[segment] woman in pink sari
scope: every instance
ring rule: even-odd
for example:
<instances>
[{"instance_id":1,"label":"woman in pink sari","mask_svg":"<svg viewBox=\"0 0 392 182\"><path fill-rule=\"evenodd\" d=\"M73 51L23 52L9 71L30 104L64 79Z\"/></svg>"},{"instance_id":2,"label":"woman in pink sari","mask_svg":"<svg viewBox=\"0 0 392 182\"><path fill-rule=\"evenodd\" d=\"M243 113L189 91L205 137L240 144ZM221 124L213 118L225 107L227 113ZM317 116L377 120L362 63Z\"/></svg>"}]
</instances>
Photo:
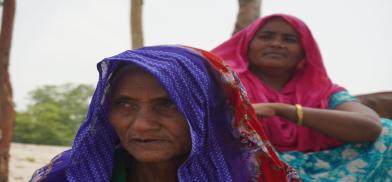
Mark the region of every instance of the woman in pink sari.
<instances>
[{"instance_id":1,"label":"woman in pink sari","mask_svg":"<svg viewBox=\"0 0 392 182\"><path fill-rule=\"evenodd\" d=\"M257 113L272 144L280 153L284 159L299 171L305 181L320 180L338 180L342 179L371 180L383 179L392 175L392 162L385 162L392 159L391 148L388 143L392 143L392 126L390 122L380 119L376 113L367 107L361 104L342 87L335 84L330 80L325 69L319 49L309 29L304 22L293 16L281 14L275 14L259 19L211 51L223 58L239 76ZM380 133L384 127L383 133L380 138Z\"/></svg>"}]
</instances>

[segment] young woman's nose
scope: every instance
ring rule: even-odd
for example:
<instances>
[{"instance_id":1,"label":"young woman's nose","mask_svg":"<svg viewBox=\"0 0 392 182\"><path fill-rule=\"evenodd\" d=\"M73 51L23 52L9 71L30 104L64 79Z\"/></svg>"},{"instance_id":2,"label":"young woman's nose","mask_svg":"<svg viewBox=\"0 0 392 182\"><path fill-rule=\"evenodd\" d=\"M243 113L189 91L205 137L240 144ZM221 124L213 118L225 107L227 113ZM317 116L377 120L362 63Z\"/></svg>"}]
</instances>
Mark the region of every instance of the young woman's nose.
<instances>
[{"instance_id":1,"label":"young woman's nose","mask_svg":"<svg viewBox=\"0 0 392 182\"><path fill-rule=\"evenodd\" d=\"M279 37L278 36L276 37L275 38L271 40L270 45L270 46L278 48L284 48L285 46L283 40Z\"/></svg>"},{"instance_id":2,"label":"young woman's nose","mask_svg":"<svg viewBox=\"0 0 392 182\"><path fill-rule=\"evenodd\" d=\"M159 117L153 110L146 107L141 107L135 115L135 116L133 119L132 125L133 129L138 130L152 130L159 129L160 125L159 124Z\"/></svg>"}]
</instances>

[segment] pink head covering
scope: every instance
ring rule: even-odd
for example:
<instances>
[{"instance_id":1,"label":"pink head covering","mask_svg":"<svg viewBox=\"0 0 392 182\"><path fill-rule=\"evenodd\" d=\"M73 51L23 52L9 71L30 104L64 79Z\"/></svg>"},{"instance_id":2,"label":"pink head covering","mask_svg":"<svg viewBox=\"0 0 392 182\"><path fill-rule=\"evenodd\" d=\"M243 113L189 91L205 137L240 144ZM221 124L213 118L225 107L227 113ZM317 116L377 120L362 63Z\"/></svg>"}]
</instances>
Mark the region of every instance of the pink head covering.
<instances>
[{"instance_id":1,"label":"pink head covering","mask_svg":"<svg viewBox=\"0 0 392 182\"><path fill-rule=\"evenodd\" d=\"M313 37L311 32L304 22L293 16L282 14L274 14L257 20L236 34L231 38L211 51L226 61L238 75L246 88L250 99L252 103L269 102L278 102L292 104L300 104L305 107L322 108L327 108L330 95L336 92L344 89L332 83L329 78L325 69L319 49L316 42ZM256 32L268 21L275 17L280 17L288 23L297 31L300 36L301 44L305 53L303 67L298 69L288 83L279 91L274 90L259 79L249 70L248 51L248 47ZM337 146L343 143L333 138L328 137L317 132L295 124L280 117L273 117L269 118L264 118L258 121L263 122L266 133L270 140L277 150L282 151L317 151Z\"/></svg>"}]
</instances>

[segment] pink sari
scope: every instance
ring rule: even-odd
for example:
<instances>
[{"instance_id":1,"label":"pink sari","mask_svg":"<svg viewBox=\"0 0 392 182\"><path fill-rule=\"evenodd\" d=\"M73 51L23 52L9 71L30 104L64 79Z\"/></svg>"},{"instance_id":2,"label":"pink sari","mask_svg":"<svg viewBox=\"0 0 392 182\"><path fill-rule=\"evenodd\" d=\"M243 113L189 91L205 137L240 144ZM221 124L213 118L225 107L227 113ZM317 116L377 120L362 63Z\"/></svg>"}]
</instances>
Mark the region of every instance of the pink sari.
<instances>
[{"instance_id":1,"label":"pink sari","mask_svg":"<svg viewBox=\"0 0 392 182\"><path fill-rule=\"evenodd\" d=\"M328 106L329 97L334 93L345 89L332 83L326 72L318 46L309 29L304 22L293 16L281 14L274 14L260 19L256 21L236 34L228 40L211 51L224 59L238 75L247 90L249 99L253 103L274 102L278 102L290 104L300 104L305 107L320 108L326 109ZM296 71L291 80L280 91L276 91L264 83L253 74L248 68L247 52L248 46L254 35L267 21L274 17L280 17L290 24L300 35L301 43L305 52L304 66ZM296 125L295 123L279 117L265 118L258 120L263 123L266 134L275 148L279 151L300 151L305 152L322 150L338 146L342 144L342 142L317 132L301 126Z\"/></svg>"}]
</instances>

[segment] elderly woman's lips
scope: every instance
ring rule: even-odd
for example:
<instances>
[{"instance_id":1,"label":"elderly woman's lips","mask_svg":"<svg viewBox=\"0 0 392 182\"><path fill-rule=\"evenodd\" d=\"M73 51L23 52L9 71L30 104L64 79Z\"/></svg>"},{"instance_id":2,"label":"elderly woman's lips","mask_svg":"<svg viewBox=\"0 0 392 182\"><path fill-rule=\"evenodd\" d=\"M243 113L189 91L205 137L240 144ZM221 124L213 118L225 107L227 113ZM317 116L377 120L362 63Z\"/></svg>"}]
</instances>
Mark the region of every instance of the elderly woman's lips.
<instances>
[{"instance_id":1,"label":"elderly woman's lips","mask_svg":"<svg viewBox=\"0 0 392 182\"><path fill-rule=\"evenodd\" d=\"M164 142L167 140L159 139L146 139L134 138L129 140L131 141L129 142L136 143L151 143L160 142Z\"/></svg>"},{"instance_id":2,"label":"elderly woman's lips","mask_svg":"<svg viewBox=\"0 0 392 182\"><path fill-rule=\"evenodd\" d=\"M154 150L160 150L166 148L170 146L170 142L168 140L158 139L130 139L126 145L135 149L139 149L147 151Z\"/></svg>"}]
</instances>

